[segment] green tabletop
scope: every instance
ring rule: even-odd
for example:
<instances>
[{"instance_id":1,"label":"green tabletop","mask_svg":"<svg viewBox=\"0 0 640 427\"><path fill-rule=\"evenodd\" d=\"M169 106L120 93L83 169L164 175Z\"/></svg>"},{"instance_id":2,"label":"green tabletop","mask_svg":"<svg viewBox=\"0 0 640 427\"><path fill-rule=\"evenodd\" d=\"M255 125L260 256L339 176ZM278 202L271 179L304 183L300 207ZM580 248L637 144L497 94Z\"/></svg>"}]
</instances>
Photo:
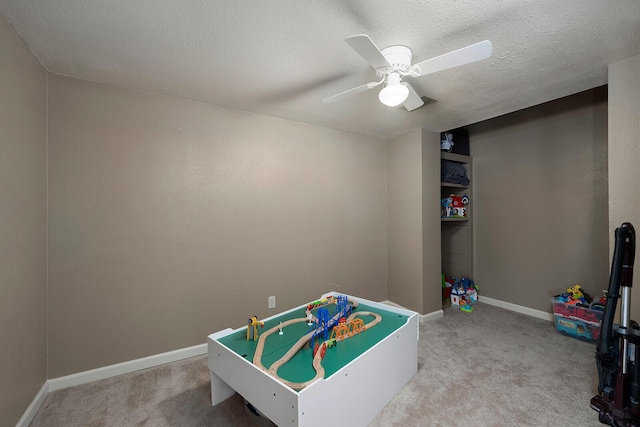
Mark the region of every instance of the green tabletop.
<instances>
[{"instance_id":1,"label":"green tabletop","mask_svg":"<svg viewBox=\"0 0 640 427\"><path fill-rule=\"evenodd\" d=\"M339 342L333 348L328 348L322 363L325 370L325 379L329 377L377 343L398 329L407 322L408 316L399 314L376 308L361 303L352 311L356 313L369 311L379 314L382 318L381 322L361 333ZM262 359L263 365L268 368L277 360L281 358L299 339L310 331L312 327L305 322L290 325L283 328L283 335L275 333L266 338ZM305 345L291 360L279 369L278 376L293 382L303 382L311 379L316 375L312 365L312 349ZM258 340L246 341L246 328L242 328L218 340L221 343L252 363ZM259 334L288 320L306 317L304 307L281 315L265 322L264 328L258 327ZM366 325L375 318L369 315L360 316ZM333 317L336 307L333 303L325 307Z\"/></svg>"}]
</instances>

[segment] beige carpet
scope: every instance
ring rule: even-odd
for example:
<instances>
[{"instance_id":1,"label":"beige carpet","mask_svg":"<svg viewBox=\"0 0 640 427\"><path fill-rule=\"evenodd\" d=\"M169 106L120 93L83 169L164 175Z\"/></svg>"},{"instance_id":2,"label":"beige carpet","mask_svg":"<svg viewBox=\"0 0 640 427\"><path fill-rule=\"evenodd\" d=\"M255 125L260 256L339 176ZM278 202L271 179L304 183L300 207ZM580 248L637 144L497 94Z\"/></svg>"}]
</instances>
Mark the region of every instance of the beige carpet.
<instances>
[{"instance_id":1,"label":"beige carpet","mask_svg":"<svg viewBox=\"0 0 640 427\"><path fill-rule=\"evenodd\" d=\"M597 413L589 407L590 398L597 392L597 376L595 364L595 345L562 336L553 330L553 323L479 303L472 314L447 309L443 318L421 324L420 329L418 373L408 384L374 419L371 426L599 426ZM206 357L202 356L51 393L46 399L30 426L253 426L257 425L245 413L243 399L237 394L216 407L210 407L209 374L206 365ZM339 426L338 420L332 420L327 426Z\"/></svg>"}]
</instances>

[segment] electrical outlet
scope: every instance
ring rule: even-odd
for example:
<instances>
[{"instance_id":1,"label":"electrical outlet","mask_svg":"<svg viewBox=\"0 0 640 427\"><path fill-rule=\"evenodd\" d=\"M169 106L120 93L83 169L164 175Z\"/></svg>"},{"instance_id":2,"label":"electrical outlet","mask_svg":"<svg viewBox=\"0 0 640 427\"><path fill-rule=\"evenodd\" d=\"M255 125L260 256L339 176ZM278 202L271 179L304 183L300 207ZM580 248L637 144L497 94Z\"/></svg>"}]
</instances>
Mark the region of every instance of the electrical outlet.
<instances>
[{"instance_id":1,"label":"electrical outlet","mask_svg":"<svg viewBox=\"0 0 640 427\"><path fill-rule=\"evenodd\" d=\"M274 296L269 296L268 299L268 308L271 309L275 308L276 306L276 297Z\"/></svg>"}]
</instances>

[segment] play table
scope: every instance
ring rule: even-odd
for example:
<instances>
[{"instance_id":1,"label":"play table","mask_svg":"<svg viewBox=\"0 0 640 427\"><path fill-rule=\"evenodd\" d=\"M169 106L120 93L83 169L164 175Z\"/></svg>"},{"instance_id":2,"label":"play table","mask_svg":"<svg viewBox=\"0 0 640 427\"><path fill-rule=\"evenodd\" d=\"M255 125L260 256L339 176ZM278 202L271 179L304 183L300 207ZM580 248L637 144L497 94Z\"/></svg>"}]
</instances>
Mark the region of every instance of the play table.
<instances>
[{"instance_id":1,"label":"play table","mask_svg":"<svg viewBox=\"0 0 640 427\"><path fill-rule=\"evenodd\" d=\"M208 365L211 372L212 405L217 405L237 392L263 415L279 426L366 426L417 372L418 314L412 311L347 295L352 311L348 324L353 324L352 319L361 319L364 326L321 348L323 344L331 341L330 336L314 333L316 325L309 325L308 315L311 302L262 320L264 327L257 327L260 340L247 339L247 326L236 329L228 328L208 336ZM324 355L314 356L313 348L305 344L313 339ZM342 294L332 292L322 296L320 301L331 301ZM334 308L330 304L325 307L330 311ZM312 313L317 312L318 307L313 307Z\"/></svg>"}]
</instances>

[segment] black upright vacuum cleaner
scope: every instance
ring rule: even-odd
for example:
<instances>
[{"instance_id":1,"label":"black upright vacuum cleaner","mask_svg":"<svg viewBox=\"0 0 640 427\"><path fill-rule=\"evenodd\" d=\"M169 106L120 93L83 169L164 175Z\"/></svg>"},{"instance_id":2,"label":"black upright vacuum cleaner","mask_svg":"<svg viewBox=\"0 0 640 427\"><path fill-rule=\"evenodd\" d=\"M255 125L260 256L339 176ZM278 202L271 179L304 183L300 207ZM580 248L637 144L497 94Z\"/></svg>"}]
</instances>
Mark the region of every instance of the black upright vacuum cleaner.
<instances>
[{"instance_id":1,"label":"black upright vacuum cleaner","mask_svg":"<svg viewBox=\"0 0 640 427\"><path fill-rule=\"evenodd\" d=\"M591 399L591 407L599 412L599 422L615 427L640 427L640 329L637 323L630 320L630 302L635 252L635 229L630 223L623 223L615 232L615 245L608 291L596 352L596 358L599 378L598 395ZM621 298L620 315L620 324L613 323L619 297Z\"/></svg>"}]
</instances>

